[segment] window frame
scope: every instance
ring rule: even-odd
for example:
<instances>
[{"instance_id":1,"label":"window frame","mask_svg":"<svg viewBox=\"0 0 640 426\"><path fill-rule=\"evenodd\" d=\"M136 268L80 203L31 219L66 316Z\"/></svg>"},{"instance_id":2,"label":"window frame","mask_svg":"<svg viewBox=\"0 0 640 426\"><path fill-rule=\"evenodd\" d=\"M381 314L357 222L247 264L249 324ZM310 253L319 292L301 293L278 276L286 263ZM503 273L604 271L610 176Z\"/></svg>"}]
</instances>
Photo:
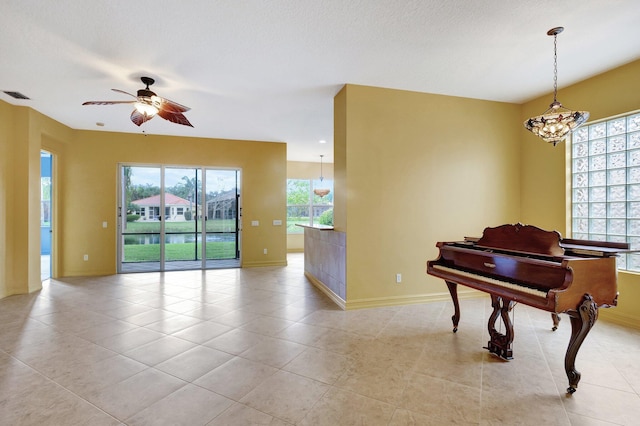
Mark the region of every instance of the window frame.
<instances>
[{"instance_id":1,"label":"window frame","mask_svg":"<svg viewBox=\"0 0 640 426\"><path fill-rule=\"evenodd\" d=\"M311 226L315 225L314 221L325 211L333 209L333 180L328 179L318 180L320 179L296 178L287 178L287 234L303 234L303 228L299 226L295 226L295 223L303 224L299 221L292 224L290 220L289 211L290 207L306 209L308 219L310 220L303 225ZM308 183L309 189L306 203L289 203L289 193L290 181L299 181ZM330 192L327 196L323 197L314 194L314 190L320 188L329 188ZM332 200L329 202L317 202L320 200Z\"/></svg>"}]
</instances>

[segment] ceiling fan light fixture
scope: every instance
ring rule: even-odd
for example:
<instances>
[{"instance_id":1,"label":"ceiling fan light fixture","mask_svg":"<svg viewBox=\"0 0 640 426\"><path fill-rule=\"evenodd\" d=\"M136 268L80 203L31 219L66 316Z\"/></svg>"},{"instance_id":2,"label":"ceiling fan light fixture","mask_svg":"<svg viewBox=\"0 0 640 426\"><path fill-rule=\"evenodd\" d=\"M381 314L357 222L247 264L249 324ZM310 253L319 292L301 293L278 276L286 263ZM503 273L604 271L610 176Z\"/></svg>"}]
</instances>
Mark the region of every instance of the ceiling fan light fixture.
<instances>
[{"instance_id":1,"label":"ceiling fan light fixture","mask_svg":"<svg viewBox=\"0 0 640 426\"><path fill-rule=\"evenodd\" d=\"M569 132L577 128L587 121L589 117L589 112L585 111L575 111L565 108L557 99L557 35L563 31L564 27L556 27L548 30L547 35L554 37L554 98L548 110L542 114L528 119L523 123L526 129L542 139L546 142L551 143L555 146L559 142L565 140Z\"/></svg>"},{"instance_id":2,"label":"ceiling fan light fixture","mask_svg":"<svg viewBox=\"0 0 640 426\"><path fill-rule=\"evenodd\" d=\"M139 102L135 102L134 106L136 110L142 114L147 117L151 117L155 116L158 112L159 110L153 103Z\"/></svg>"}]
</instances>

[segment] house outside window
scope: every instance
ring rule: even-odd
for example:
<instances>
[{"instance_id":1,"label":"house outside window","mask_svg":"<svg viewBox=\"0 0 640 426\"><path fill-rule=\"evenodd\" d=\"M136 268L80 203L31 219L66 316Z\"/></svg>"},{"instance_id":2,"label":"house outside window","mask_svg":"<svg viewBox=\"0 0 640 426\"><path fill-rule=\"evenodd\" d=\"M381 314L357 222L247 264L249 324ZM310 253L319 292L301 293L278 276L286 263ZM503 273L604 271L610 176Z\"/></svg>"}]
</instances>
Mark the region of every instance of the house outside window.
<instances>
[{"instance_id":1,"label":"house outside window","mask_svg":"<svg viewBox=\"0 0 640 426\"><path fill-rule=\"evenodd\" d=\"M313 225L333 225L333 181L325 179L323 181L307 179L287 179L287 233L303 233L303 229L296 224ZM322 197L314 193L314 189L329 189L329 193Z\"/></svg>"},{"instance_id":2,"label":"house outside window","mask_svg":"<svg viewBox=\"0 0 640 426\"><path fill-rule=\"evenodd\" d=\"M640 111L595 122L577 129L572 133L571 154L571 199L572 237L576 239L586 239L599 241L626 242L634 249L640 249ZM618 269L640 272L640 253L622 254L618 259Z\"/></svg>"}]
</instances>

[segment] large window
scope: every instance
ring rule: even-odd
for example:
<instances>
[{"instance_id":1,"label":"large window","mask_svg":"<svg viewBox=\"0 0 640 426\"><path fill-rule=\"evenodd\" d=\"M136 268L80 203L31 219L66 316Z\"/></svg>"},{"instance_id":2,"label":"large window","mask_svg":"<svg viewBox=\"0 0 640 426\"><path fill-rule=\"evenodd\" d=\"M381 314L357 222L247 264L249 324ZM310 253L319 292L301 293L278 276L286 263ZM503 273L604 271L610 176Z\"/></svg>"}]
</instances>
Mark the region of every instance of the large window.
<instances>
[{"instance_id":1,"label":"large window","mask_svg":"<svg viewBox=\"0 0 640 426\"><path fill-rule=\"evenodd\" d=\"M586 125L572 132L572 237L578 239L588 239L600 241L628 242L633 249L640 248L640 111L616 117ZM640 254L628 254L620 257L618 263L620 269L640 272Z\"/></svg>"},{"instance_id":2,"label":"large window","mask_svg":"<svg viewBox=\"0 0 640 426\"><path fill-rule=\"evenodd\" d=\"M314 225L333 225L333 182L330 180L287 179L287 233L302 233L303 229L295 224ZM329 193L323 196L317 195L313 190L328 189Z\"/></svg>"}]
</instances>

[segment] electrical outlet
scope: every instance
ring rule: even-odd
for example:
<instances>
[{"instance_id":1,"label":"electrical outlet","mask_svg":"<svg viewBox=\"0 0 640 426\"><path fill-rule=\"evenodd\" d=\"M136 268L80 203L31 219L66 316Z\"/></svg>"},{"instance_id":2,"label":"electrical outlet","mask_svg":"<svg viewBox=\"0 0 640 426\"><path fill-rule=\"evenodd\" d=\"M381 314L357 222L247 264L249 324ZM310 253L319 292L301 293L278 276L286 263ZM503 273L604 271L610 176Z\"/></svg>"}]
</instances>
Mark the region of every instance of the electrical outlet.
<instances>
[{"instance_id":1,"label":"electrical outlet","mask_svg":"<svg viewBox=\"0 0 640 426\"><path fill-rule=\"evenodd\" d=\"M84 261L88 261L89 260L89 256L88 254L84 254L83 259Z\"/></svg>"},{"instance_id":2,"label":"electrical outlet","mask_svg":"<svg viewBox=\"0 0 640 426\"><path fill-rule=\"evenodd\" d=\"M267 248L264 248L263 251L264 254L266 255L268 251Z\"/></svg>"},{"instance_id":3,"label":"electrical outlet","mask_svg":"<svg viewBox=\"0 0 640 426\"><path fill-rule=\"evenodd\" d=\"M251 226L254 226L255 227L259 226L259 221L255 220L253 221L251 221Z\"/></svg>"},{"instance_id":4,"label":"electrical outlet","mask_svg":"<svg viewBox=\"0 0 640 426\"><path fill-rule=\"evenodd\" d=\"M397 273L396 276L396 283L401 283L402 281L402 275L399 273Z\"/></svg>"}]
</instances>

